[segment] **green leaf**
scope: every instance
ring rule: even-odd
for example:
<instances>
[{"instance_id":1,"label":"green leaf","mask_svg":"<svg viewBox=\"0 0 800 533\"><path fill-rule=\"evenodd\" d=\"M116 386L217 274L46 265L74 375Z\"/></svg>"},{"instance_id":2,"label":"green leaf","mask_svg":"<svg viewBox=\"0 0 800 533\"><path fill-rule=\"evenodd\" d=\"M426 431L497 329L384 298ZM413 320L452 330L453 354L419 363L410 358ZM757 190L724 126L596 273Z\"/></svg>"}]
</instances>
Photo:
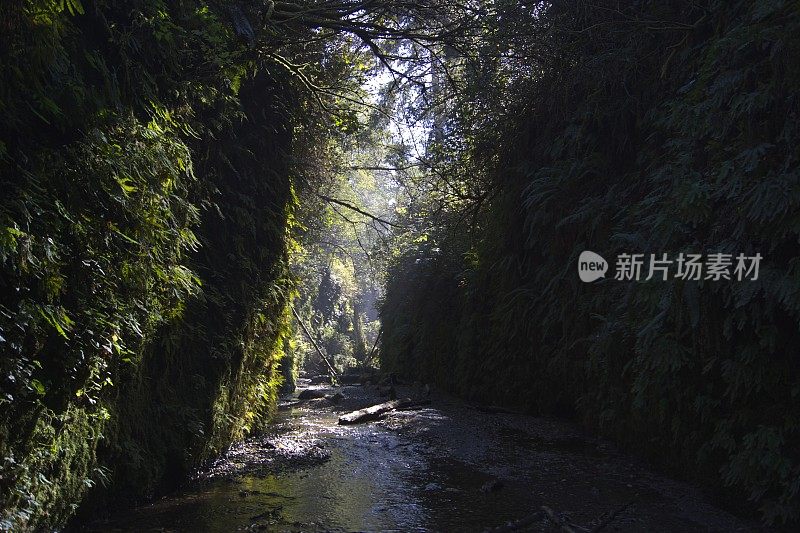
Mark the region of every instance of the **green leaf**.
<instances>
[{"instance_id":1,"label":"green leaf","mask_svg":"<svg viewBox=\"0 0 800 533\"><path fill-rule=\"evenodd\" d=\"M32 379L34 380L31 380L30 384L32 388L39 396L43 396L46 394L46 390L43 384L37 379Z\"/></svg>"}]
</instances>

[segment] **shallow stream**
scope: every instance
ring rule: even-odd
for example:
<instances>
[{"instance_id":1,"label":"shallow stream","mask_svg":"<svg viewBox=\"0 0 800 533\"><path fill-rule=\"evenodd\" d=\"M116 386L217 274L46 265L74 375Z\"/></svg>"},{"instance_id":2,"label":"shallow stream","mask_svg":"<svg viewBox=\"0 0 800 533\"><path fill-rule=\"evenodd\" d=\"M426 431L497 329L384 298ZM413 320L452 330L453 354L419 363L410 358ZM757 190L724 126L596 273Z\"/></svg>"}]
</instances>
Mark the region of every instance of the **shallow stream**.
<instances>
[{"instance_id":1,"label":"shallow stream","mask_svg":"<svg viewBox=\"0 0 800 533\"><path fill-rule=\"evenodd\" d=\"M336 405L325 399L300 402L287 397L269 432L234 446L177 493L149 505L112 514L111 519L90 525L90 531L387 531L483 531L529 516L547 505L557 520L591 530L612 513L616 516L604 529L608 531L749 531L754 527L713 506L699 489L653 474L638 462L614 450L609 443L588 436L570 423L501 412L485 412L443 395L434 394L430 405L422 409L392 413L382 421L350 426L336 425L340 413L385 401L374 388L356 386L339 389L346 398ZM552 518L543 518L521 530L529 531L559 531ZM410 388L403 395L422 394Z\"/></svg>"}]
</instances>

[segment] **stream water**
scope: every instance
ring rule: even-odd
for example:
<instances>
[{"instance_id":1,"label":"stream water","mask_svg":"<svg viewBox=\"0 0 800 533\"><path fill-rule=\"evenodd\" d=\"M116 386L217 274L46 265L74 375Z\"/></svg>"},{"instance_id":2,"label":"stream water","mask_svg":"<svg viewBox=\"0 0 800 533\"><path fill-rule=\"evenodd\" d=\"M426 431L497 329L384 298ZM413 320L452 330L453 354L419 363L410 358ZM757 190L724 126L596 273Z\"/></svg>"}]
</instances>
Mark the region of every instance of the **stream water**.
<instances>
[{"instance_id":1,"label":"stream water","mask_svg":"<svg viewBox=\"0 0 800 533\"><path fill-rule=\"evenodd\" d=\"M713 506L699 489L655 475L638 462L614 450L609 443L587 436L570 423L507 413L486 413L444 395L434 394L430 406L417 410L392 413L382 421L351 426L336 425L340 413L384 401L373 388L355 386L339 389L346 397L336 405L324 399L301 403L287 398L269 432L234 446L177 493L143 507L111 514L110 519L87 526L89 531L387 531L484 531L530 515L545 505L552 509L555 519L591 529L616 512L606 531L751 531L756 527ZM558 531L552 517L535 520L525 531ZM401 392L405 396L420 392L409 389Z\"/></svg>"}]
</instances>

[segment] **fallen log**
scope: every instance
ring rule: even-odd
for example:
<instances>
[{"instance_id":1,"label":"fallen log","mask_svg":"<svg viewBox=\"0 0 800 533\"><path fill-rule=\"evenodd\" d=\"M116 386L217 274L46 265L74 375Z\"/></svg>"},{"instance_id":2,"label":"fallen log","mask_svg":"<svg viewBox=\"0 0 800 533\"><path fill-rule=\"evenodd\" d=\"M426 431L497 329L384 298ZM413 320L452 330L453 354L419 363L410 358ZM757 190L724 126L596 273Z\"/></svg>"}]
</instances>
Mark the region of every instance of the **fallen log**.
<instances>
[{"instance_id":1,"label":"fallen log","mask_svg":"<svg viewBox=\"0 0 800 533\"><path fill-rule=\"evenodd\" d=\"M424 402L416 401L406 398L405 399L395 400L375 405L340 416L337 424L342 425L352 425L377 420L390 411L405 409L423 405L430 402Z\"/></svg>"}]
</instances>

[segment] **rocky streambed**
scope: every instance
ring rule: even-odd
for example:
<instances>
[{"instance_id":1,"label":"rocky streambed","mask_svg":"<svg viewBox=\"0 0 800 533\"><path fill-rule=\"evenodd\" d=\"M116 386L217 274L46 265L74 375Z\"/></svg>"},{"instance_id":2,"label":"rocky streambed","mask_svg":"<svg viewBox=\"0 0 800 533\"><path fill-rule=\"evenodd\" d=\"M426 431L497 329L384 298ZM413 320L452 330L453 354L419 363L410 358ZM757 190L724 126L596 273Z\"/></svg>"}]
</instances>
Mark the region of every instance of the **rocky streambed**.
<instances>
[{"instance_id":1,"label":"rocky streambed","mask_svg":"<svg viewBox=\"0 0 800 533\"><path fill-rule=\"evenodd\" d=\"M285 398L269 432L237 444L188 482L182 491L136 509L109 513L109 517L86 527L92 531L419 531L754 531L759 527L717 508L699 488L654 474L638 461L615 450L610 443L587 435L571 423L473 407L448 396L412 387L398 387L397 395L429 399L431 403L387 412L378 420L352 425L338 425L340 415L388 400L376 386L305 386L312 391Z\"/></svg>"}]
</instances>

